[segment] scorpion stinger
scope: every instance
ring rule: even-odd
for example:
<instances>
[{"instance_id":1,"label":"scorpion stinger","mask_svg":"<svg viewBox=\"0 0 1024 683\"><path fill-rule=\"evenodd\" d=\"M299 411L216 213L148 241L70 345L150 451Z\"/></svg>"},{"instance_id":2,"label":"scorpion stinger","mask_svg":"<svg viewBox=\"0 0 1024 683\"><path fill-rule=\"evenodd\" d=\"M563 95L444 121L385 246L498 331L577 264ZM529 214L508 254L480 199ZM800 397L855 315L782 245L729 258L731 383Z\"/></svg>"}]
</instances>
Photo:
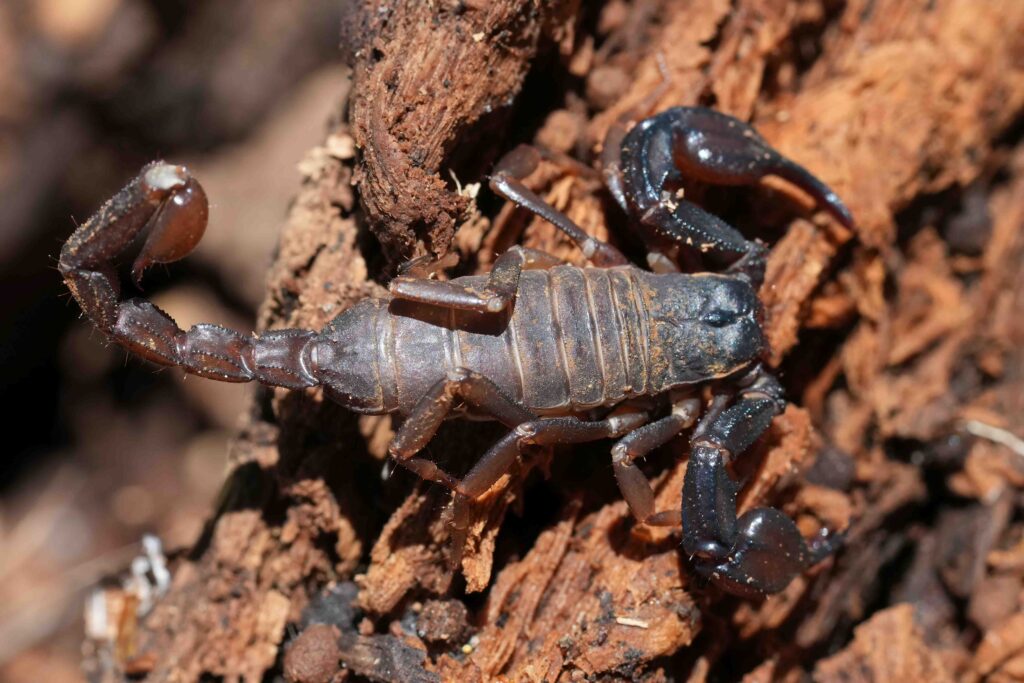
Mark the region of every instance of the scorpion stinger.
<instances>
[{"instance_id":1,"label":"scorpion stinger","mask_svg":"<svg viewBox=\"0 0 1024 683\"><path fill-rule=\"evenodd\" d=\"M149 266L158 263L170 263L184 258L195 248L204 234L208 219L208 202L205 192L199 183L189 175L184 167L158 163L153 163L142 175L140 186L154 197L166 192L153 216L149 220L149 234L132 267L132 277L136 285L141 287L142 275Z\"/></svg>"},{"instance_id":2,"label":"scorpion stinger","mask_svg":"<svg viewBox=\"0 0 1024 683\"><path fill-rule=\"evenodd\" d=\"M146 299L119 300L120 289L112 262L148 226L150 233L131 270L136 283L150 264L172 262L187 256L201 239L207 223L208 207L204 190L185 168L157 161L149 164L71 236L62 249L58 267L75 298L100 331L129 350L150 361L163 365L182 367L187 372L227 382L259 381L264 384L294 388L316 385L313 345L318 335L306 330L278 330L256 337L211 324L199 324L184 332L172 318Z\"/></svg>"}]
</instances>

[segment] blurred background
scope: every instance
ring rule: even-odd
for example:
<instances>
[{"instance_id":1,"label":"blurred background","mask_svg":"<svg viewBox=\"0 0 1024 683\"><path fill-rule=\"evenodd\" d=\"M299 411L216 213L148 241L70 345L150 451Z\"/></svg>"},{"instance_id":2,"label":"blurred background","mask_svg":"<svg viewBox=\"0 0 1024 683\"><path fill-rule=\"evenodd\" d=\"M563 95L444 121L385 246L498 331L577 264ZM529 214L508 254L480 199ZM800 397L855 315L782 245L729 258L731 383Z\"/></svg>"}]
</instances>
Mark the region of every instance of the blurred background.
<instances>
[{"instance_id":1,"label":"blurred background","mask_svg":"<svg viewBox=\"0 0 1024 683\"><path fill-rule=\"evenodd\" d=\"M150 159L164 158L189 165L205 186L211 200L210 229L194 256L170 268L155 268L146 279L146 293L184 326L205 320L251 330L279 225L300 179L296 166L307 149L320 141L325 122L348 83L338 50L339 1L315 0L293 3L263 0L4 0L0 5L0 379L4 392L4 453L0 461L0 681L81 681L82 605L90 587L137 555L143 533L157 534L169 550L193 542L222 482L228 437L248 403L249 387L187 380L175 372L157 372L110 346L80 316L55 268L62 241Z\"/></svg>"}]
</instances>

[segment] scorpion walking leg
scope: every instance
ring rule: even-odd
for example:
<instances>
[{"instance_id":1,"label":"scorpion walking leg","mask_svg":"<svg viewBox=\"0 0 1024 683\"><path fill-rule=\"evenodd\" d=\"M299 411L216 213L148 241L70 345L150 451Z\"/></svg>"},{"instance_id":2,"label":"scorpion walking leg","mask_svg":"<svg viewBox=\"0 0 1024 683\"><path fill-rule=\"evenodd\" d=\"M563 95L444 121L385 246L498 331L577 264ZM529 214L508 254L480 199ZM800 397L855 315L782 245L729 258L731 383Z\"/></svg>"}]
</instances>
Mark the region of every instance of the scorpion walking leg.
<instances>
[{"instance_id":1,"label":"scorpion walking leg","mask_svg":"<svg viewBox=\"0 0 1024 683\"><path fill-rule=\"evenodd\" d=\"M679 511L654 512L654 492L649 482L634 461L663 445L694 423L702 404L698 398L689 398L675 403L671 414L661 419L638 428L621 439L612 449L613 468L619 488L631 511L638 522L655 526L678 526L682 523Z\"/></svg>"},{"instance_id":2,"label":"scorpion walking leg","mask_svg":"<svg viewBox=\"0 0 1024 683\"><path fill-rule=\"evenodd\" d=\"M412 278L425 279L439 272L458 264L458 253L450 252L439 259L430 254L411 259L399 265L397 275Z\"/></svg>"},{"instance_id":3,"label":"scorpion walking leg","mask_svg":"<svg viewBox=\"0 0 1024 683\"><path fill-rule=\"evenodd\" d=\"M596 265L605 267L629 264L628 259L614 246L590 236L567 216L553 207L522 183L521 178L528 176L539 161L539 152L524 145L516 148L499 161L490 180L489 186L495 193L540 216L554 225L576 243L586 257Z\"/></svg>"},{"instance_id":4,"label":"scorpion walking leg","mask_svg":"<svg viewBox=\"0 0 1024 683\"><path fill-rule=\"evenodd\" d=\"M548 445L581 443L619 436L640 426L647 418L645 413L639 412L614 415L599 421L582 421L574 417L558 418L538 418L524 407L504 395L494 383L480 374L464 369L457 369L440 381L421 399L400 428L389 446L390 455L400 464L425 479L444 485L457 493L455 524L457 528L464 527L467 520L465 502L483 494L511 468L524 445ZM457 397L474 409L491 416L514 429L491 448L461 480L449 475L427 459L414 457L428 443L452 408Z\"/></svg>"},{"instance_id":5,"label":"scorpion walking leg","mask_svg":"<svg viewBox=\"0 0 1024 683\"><path fill-rule=\"evenodd\" d=\"M402 276L396 277L390 284L391 294L396 298L440 307L488 313L498 313L507 308L513 301L517 292L520 275L523 269L543 269L562 263L557 258L543 252L518 246L514 246L497 258L484 286L478 289L453 282L424 279Z\"/></svg>"},{"instance_id":6,"label":"scorpion walking leg","mask_svg":"<svg viewBox=\"0 0 1024 683\"><path fill-rule=\"evenodd\" d=\"M450 412L456 399L460 399L475 410L493 417L510 428L536 418L531 412L505 395L493 382L478 373L460 368L449 373L446 378L436 383L419 401L397 432L389 447L389 453L398 463L427 480L434 481L455 490L459 482L427 459L414 457L432 439L443 421Z\"/></svg>"},{"instance_id":7,"label":"scorpion walking leg","mask_svg":"<svg viewBox=\"0 0 1024 683\"><path fill-rule=\"evenodd\" d=\"M453 523L458 533L463 533L469 522L468 502L482 495L510 469L516 461L523 446L530 445L559 445L584 443L619 436L643 424L648 417L642 411L615 415L599 421L582 421L573 417L558 417L534 419L521 424L495 444L454 487L456 493Z\"/></svg>"},{"instance_id":8,"label":"scorpion walking leg","mask_svg":"<svg viewBox=\"0 0 1024 683\"><path fill-rule=\"evenodd\" d=\"M795 576L833 551L838 544L838 537L823 535L810 547L793 521L775 508L756 508L736 518L736 495L739 487L729 476L726 466L730 459L746 450L768 427L782 406L781 391L776 381L768 375L763 374L743 391L739 401L716 417L712 423L695 435L683 487L683 548L693 561L697 571L709 577L726 591L743 596L754 596L782 591Z\"/></svg>"},{"instance_id":9,"label":"scorpion walking leg","mask_svg":"<svg viewBox=\"0 0 1024 683\"><path fill-rule=\"evenodd\" d=\"M528 445L561 445L585 443L607 438L614 438L639 427L647 420L647 414L639 411L613 415L598 421L585 421L572 417L557 417L533 419L522 423L493 446L488 451L456 486L457 493L469 499L478 497L487 491L514 463L522 447Z\"/></svg>"}]
</instances>

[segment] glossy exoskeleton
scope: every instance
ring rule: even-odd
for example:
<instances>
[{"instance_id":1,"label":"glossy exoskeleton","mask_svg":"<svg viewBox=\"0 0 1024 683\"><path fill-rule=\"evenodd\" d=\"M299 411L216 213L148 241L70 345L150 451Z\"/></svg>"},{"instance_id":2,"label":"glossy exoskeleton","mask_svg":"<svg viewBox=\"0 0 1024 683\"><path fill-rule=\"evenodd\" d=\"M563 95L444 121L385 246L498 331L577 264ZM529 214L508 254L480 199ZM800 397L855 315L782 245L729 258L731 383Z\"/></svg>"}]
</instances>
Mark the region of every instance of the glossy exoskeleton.
<instances>
[{"instance_id":1,"label":"glossy exoskeleton","mask_svg":"<svg viewBox=\"0 0 1024 683\"><path fill-rule=\"evenodd\" d=\"M633 266L614 246L594 239L522 184L541 153L520 147L499 163L489 184L495 192L547 219L575 241L595 267L578 268L541 252L515 246L497 258L490 274L443 281L415 276L415 267L391 282L391 297L362 300L320 330L286 329L248 335L207 323L184 330L146 299L121 300L112 261L147 227L149 235L131 271L137 282L148 265L180 260L198 243L207 222L207 201L200 184L182 167L154 161L74 232L63 248L58 267L83 310L109 338L147 360L222 381L259 383L296 389L321 386L329 398L356 412L405 415L389 449L397 463L454 491L458 503L480 496L517 462L521 446L581 443L613 437L612 464L621 492L639 523L682 526L683 546L695 569L728 591L745 596L775 592L832 550L835 538L823 534L808 544L788 517L773 508L758 508L736 518L737 488L726 466L762 435L785 405L781 386L759 361L765 349L756 290L764 271L765 249L677 192L683 177L716 184L753 184L766 174L782 176L806 191L845 225L852 221L842 202L807 170L778 155L749 125L703 108L673 108L634 125L613 127L601 161L607 186L646 242L654 273ZM511 429L460 480L418 455L447 416L460 413L496 419ZM681 510L655 511L653 489L635 461L694 425ZM721 273L681 274L675 256L693 246L723 269ZM456 505L455 525L466 523L464 505ZM712 400L702 398L710 385Z\"/></svg>"}]
</instances>

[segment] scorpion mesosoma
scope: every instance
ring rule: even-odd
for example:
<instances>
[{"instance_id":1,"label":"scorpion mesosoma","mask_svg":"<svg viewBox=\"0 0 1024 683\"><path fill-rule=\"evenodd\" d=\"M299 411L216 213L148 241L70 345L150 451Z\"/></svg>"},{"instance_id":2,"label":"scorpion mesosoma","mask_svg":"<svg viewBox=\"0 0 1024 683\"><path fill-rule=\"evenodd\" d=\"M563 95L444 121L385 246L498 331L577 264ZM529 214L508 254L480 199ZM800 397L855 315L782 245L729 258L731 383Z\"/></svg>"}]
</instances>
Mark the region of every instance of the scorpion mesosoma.
<instances>
[{"instance_id":1,"label":"scorpion mesosoma","mask_svg":"<svg viewBox=\"0 0 1024 683\"><path fill-rule=\"evenodd\" d=\"M295 389L321 386L329 398L356 412L406 416L390 445L390 454L401 466L454 491L456 506L481 495L517 462L522 445L574 444L615 437L612 471L633 515L640 523L682 526L682 547L696 570L730 593L747 596L776 592L835 548L837 536L825 532L806 542L792 520L774 508L757 508L736 518L737 485L726 468L764 433L785 403L781 386L760 362L765 346L756 291L764 272L766 249L682 196L683 178L724 185L754 184L767 174L781 176L810 194L841 223L850 226L853 218L839 198L805 169L777 153L748 124L709 109L677 107L627 126L613 126L600 161L605 182L646 243L653 273L632 265L616 247L591 237L520 182L538 161L540 151L520 146L497 164L489 185L498 194L548 220L573 240L595 267L566 266L549 254L517 246L497 257L490 274L440 281L409 270L390 282L390 297L363 300L336 317L321 332L291 328L250 335L204 323L185 331L152 303L138 298L121 301L112 262L148 226L149 234L131 270L137 284L147 266L183 259L201 239L207 220L207 201L201 185L183 167L153 161L72 234L62 250L58 266L75 298L97 327L116 343L150 361L221 381L250 382ZM511 429L459 480L418 454L452 413L496 419ZM655 511L653 489L635 461L694 425L681 510ZM725 268L721 273L682 274L675 261L688 250Z\"/></svg>"}]
</instances>

